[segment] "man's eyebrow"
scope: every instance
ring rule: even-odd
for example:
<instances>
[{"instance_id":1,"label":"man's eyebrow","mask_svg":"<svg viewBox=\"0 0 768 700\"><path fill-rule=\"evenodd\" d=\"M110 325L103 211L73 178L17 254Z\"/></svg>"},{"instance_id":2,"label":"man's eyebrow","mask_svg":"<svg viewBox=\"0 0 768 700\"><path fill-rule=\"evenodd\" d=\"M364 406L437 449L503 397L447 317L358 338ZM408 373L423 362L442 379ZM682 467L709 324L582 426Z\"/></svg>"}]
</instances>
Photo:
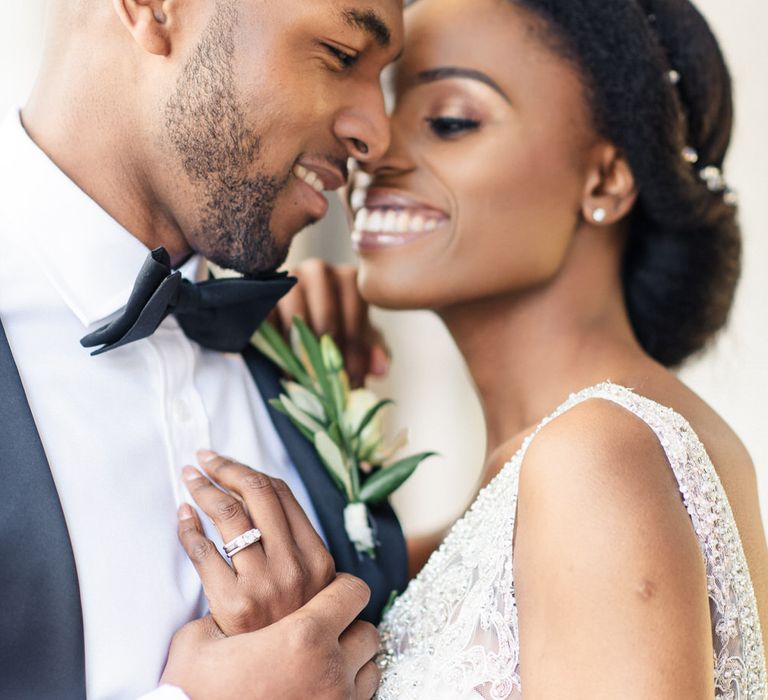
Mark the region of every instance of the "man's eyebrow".
<instances>
[{"instance_id":1,"label":"man's eyebrow","mask_svg":"<svg viewBox=\"0 0 768 700\"><path fill-rule=\"evenodd\" d=\"M346 9L341 12L343 20L349 25L355 28L361 29L373 37L378 44L383 47L388 47L391 40L391 33L389 27L373 9L362 10L350 9Z\"/></svg>"},{"instance_id":2,"label":"man's eyebrow","mask_svg":"<svg viewBox=\"0 0 768 700\"><path fill-rule=\"evenodd\" d=\"M474 80L482 83L490 87L505 99L507 103L512 104L512 102L501 86L488 75L478 70L467 68L447 66L423 71L417 74L415 83L420 84L424 84L452 78L462 78Z\"/></svg>"}]
</instances>

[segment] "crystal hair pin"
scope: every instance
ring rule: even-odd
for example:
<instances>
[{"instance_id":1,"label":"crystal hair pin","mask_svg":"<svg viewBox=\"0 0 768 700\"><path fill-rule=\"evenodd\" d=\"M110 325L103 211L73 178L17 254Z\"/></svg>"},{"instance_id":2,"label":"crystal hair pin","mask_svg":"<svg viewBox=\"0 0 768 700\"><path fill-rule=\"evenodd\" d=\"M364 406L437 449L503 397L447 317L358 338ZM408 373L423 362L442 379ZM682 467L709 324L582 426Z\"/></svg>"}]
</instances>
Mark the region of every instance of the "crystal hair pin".
<instances>
[{"instance_id":1,"label":"crystal hair pin","mask_svg":"<svg viewBox=\"0 0 768 700\"><path fill-rule=\"evenodd\" d=\"M722 171L719 167L712 165L697 168L698 176L710 192L722 195L726 204L733 206L738 206L738 195L728 187ZM684 161L695 167L700 161L698 152L692 146L686 146L681 153ZM667 82L677 89L682 79L682 74L673 67L664 74ZM651 13L646 15L648 22L652 29L656 24L657 19L655 14Z\"/></svg>"}]
</instances>

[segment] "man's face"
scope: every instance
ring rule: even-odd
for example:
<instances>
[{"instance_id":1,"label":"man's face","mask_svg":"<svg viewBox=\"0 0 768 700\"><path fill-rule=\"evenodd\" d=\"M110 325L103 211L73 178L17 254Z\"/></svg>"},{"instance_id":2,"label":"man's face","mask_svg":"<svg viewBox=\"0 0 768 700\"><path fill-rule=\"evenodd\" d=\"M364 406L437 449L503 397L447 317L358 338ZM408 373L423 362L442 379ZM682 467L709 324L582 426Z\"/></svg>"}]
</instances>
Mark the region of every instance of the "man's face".
<instances>
[{"instance_id":1,"label":"man's face","mask_svg":"<svg viewBox=\"0 0 768 700\"><path fill-rule=\"evenodd\" d=\"M190 247L221 266L252 274L276 268L285 258L294 234L326 214L327 204L320 191L340 188L347 178L347 158L378 159L389 147L389 131L379 79L382 69L400 53L403 33L401 0L278 0L271 1L215 0L198 39L185 57L170 95L165 103L160 135L164 153L172 159L165 175L166 197Z\"/></svg>"}]
</instances>

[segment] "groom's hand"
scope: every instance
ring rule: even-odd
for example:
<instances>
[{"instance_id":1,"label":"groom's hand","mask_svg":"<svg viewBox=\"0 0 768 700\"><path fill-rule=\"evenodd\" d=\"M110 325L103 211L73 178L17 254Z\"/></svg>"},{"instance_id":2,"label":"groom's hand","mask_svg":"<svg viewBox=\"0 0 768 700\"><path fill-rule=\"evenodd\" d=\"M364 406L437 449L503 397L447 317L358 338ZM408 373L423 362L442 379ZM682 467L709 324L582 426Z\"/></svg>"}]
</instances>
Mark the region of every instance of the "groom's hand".
<instances>
[{"instance_id":1,"label":"groom's hand","mask_svg":"<svg viewBox=\"0 0 768 700\"><path fill-rule=\"evenodd\" d=\"M176 634L172 643L166 668L161 682L181 688L193 700L257 700L279 698L286 700L313 698L317 700L345 699L368 700L375 693L379 680L379 672L372 660L378 648L378 634L371 624L353 621L368 603L370 592L365 583L352 576L342 574L298 611L278 622L256 632L226 638L210 617L189 623Z\"/></svg>"},{"instance_id":2,"label":"groom's hand","mask_svg":"<svg viewBox=\"0 0 768 700\"><path fill-rule=\"evenodd\" d=\"M289 272L298 278L299 282L289 294L281 300L270 320L286 333L294 316L298 316L305 320L319 336L328 332L334 339L343 353L347 370L353 387L361 386L369 375L380 377L387 374L390 362L389 352L381 334L370 322L368 304L362 298L357 286L357 269L352 266L333 266L319 259L310 259Z\"/></svg>"}]
</instances>

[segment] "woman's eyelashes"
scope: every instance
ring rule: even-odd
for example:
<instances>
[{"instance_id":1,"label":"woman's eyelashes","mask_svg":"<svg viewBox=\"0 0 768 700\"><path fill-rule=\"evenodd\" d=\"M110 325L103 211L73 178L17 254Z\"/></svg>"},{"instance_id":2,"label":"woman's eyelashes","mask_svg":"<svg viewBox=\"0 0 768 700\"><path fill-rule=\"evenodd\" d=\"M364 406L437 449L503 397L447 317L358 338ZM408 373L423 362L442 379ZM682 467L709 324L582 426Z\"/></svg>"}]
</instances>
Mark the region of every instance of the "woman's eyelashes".
<instances>
[{"instance_id":1,"label":"woman's eyelashes","mask_svg":"<svg viewBox=\"0 0 768 700\"><path fill-rule=\"evenodd\" d=\"M343 70L351 68L358 62L359 54L345 51L331 44L323 42L323 46L336 61L339 69Z\"/></svg>"},{"instance_id":2,"label":"woman's eyelashes","mask_svg":"<svg viewBox=\"0 0 768 700\"><path fill-rule=\"evenodd\" d=\"M426 121L430 129L438 138L445 139L451 139L476 130L481 126L479 120L462 117L454 117L440 116L438 117L427 117Z\"/></svg>"}]
</instances>

